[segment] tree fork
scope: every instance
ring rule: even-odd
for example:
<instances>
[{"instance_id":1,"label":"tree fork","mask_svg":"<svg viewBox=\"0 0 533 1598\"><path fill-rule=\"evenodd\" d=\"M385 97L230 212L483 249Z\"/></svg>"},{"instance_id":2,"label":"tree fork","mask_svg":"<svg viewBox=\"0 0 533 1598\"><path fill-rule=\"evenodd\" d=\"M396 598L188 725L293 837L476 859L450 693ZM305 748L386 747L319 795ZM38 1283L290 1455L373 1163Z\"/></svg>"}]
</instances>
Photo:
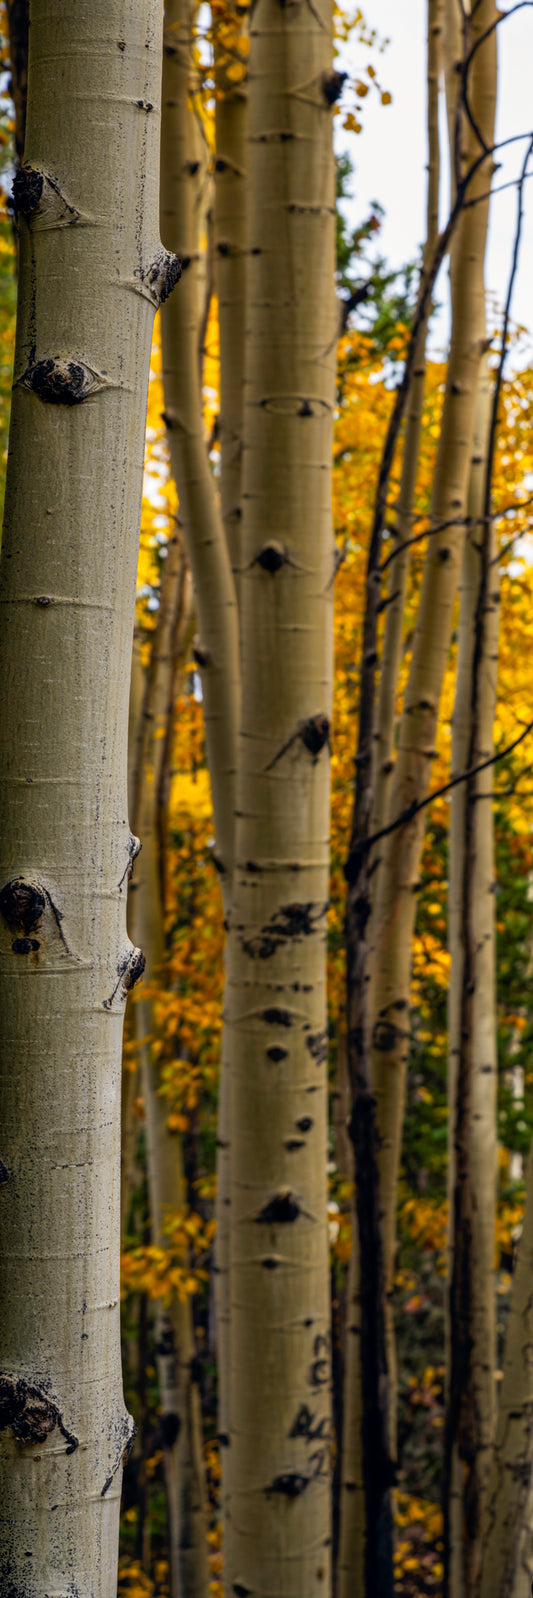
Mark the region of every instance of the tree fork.
<instances>
[{"instance_id":1,"label":"tree fork","mask_svg":"<svg viewBox=\"0 0 533 1598\"><path fill-rule=\"evenodd\" d=\"M0 591L0 680L4 710L1 730L0 925L2 1161L8 1176L2 1187L0 1514L1 1589L37 1598L45 1591L75 1591L79 1598L115 1598L122 1463L133 1432L124 1407L120 1366L119 1262L120 1060L124 1001L143 964L125 933L127 879L135 849L127 821L126 770L127 707L141 492L146 394L154 310L179 273L178 263L160 247L157 218L161 5L148 0L132 9L115 0L95 0L81 18L74 0L35 0L32 10L25 162L17 182L20 238L19 303Z\"/></svg>"}]
</instances>

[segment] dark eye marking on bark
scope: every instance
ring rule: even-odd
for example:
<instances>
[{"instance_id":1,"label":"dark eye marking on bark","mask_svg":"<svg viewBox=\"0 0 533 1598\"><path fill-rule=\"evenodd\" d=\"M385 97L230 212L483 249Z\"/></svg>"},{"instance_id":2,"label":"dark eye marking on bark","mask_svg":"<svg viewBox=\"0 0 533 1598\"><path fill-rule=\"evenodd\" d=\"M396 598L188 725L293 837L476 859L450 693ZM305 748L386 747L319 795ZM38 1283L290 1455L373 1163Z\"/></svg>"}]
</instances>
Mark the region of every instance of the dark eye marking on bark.
<instances>
[{"instance_id":1,"label":"dark eye marking on bark","mask_svg":"<svg viewBox=\"0 0 533 1598\"><path fill-rule=\"evenodd\" d=\"M296 1123L298 1127L302 1132L306 1132L310 1130L314 1124L312 1118L308 1116L303 1116L298 1119Z\"/></svg>"},{"instance_id":2,"label":"dark eye marking on bark","mask_svg":"<svg viewBox=\"0 0 533 1598\"><path fill-rule=\"evenodd\" d=\"M272 1047L268 1048L266 1052L268 1058L277 1063L288 1057L288 1050L280 1045L273 1045Z\"/></svg>"},{"instance_id":3,"label":"dark eye marking on bark","mask_svg":"<svg viewBox=\"0 0 533 1598\"><path fill-rule=\"evenodd\" d=\"M101 1497L104 1497L112 1483L115 1474L120 1466L125 1467L132 1450L137 1430L136 1423L131 1415L125 1410L115 1428L117 1444L117 1457L112 1469L105 1482L101 1492Z\"/></svg>"},{"instance_id":4,"label":"dark eye marking on bark","mask_svg":"<svg viewBox=\"0 0 533 1598\"><path fill-rule=\"evenodd\" d=\"M289 558L284 546L274 541L272 541L263 546L252 562L252 565L257 564L264 570L272 575L279 571L283 565L288 563Z\"/></svg>"},{"instance_id":5,"label":"dark eye marking on bark","mask_svg":"<svg viewBox=\"0 0 533 1598\"><path fill-rule=\"evenodd\" d=\"M142 975L144 971L146 962L144 954L140 948L132 948L129 953L120 964L118 968L118 980L110 997L103 1001L103 1007L107 1010L111 1009L117 993L122 1001L125 998Z\"/></svg>"},{"instance_id":6,"label":"dark eye marking on bark","mask_svg":"<svg viewBox=\"0 0 533 1598\"><path fill-rule=\"evenodd\" d=\"M263 1268L270 1270L277 1269L281 1262L281 1257L276 1255L269 1255L263 1257L262 1261L261 1261Z\"/></svg>"},{"instance_id":7,"label":"dark eye marking on bark","mask_svg":"<svg viewBox=\"0 0 533 1598\"><path fill-rule=\"evenodd\" d=\"M268 1008L263 1013L263 1019L268 1024L282 1026L288 1028L292 1027L293 1021L290 1011L285 1009L273 1008Z\"/></svg>"},{"instance_id":8,"label":"dark eye marking on bark","mask_svg":"<svg viewBox=\"0 0 533 1598\"><path fill-rule=\"evenodd\" d=\"M305 1147L305 1140L300 1138L293 1137L285 1140L285 1145L284 1145L288 1152L298 1151L300 1148Z\"/></svg>"},{"instance_id":9,"label":"dark eye marking on bark","mask_svg":"<svg viewBox=\"0 0 533 1598\"><path fill-rule=\"evenodd\" d=\"M387 1052L394 1049L398 1035L398 1029L392 1022L382 1021L377 1021L373 1029L372 1042L377 1049L382 1052Z\"/></svg>"},{"instance_id":10,"label":"dark eye marking on bark","mask_svg":"<svg viewBox=\"0 0 533 1598\"><path fill-rule=\"evenodd\" d=\"M270 958L280 945L299 940L313 933L317 925L327 913L328 905L323 903L315 906L311 901L304 903L292 903L281 907L263 927L260 933L249 939L242 941L243 950L254 958Z\"/></svg>"},{"instance_id":11,"label":"dark eye marking on bark","mask_svg":"<svg viewBox=\"0 0 533 1598\"><path fill-rule=\"evenodd\" d=\"M29 367L18 381L20 385L30 390L44 403L71 406L80 404L91 395L106 386L105 379L83 362L57 357L48 357Z\"/></svg>"},{"instance_id":12,"label":"dark eye marking on bark","mask_svg":"<svg viewBox=\"0 0 533 1598\"><path fill-rule=\"evenodd\" d=\"M44 186L44 178L42 173L34 169L28 164L23 164L15 176L12 188L13 197L17 214L21 214L28 219L38 211Z\"/></svg>"},{"instance_id":13,"label":"dark eye marking on bark","mask_svg":"<svg viewBox=\"0 0 533 1598\"><path fill-rule=\"evenodd\" d=\"M177 255L161 248L154 260L143 274L143 282L149 291L154 303L158 306L162 305L168 298L182 275L182 261Z\"/></svg>"},{"instance_id":14,"label":"dark eye marking on bark","mask_svg":"<svg viewBox=\"0 0 533 1598\"><path fill-rule=\"evenodd\" d=\"M4 1163L0 1159L0 1185L4 1185L6 1183L10 1180L10 1174L6 1167Z\"/></svg>"},{"instance_id":15,"label":"dark eye marking on bark","mask_svg":"<svg viewBox=\"0 0 533 1598\"><path fill-rule=\"evenodd\" d=\"M15 176L12 189L17 215L22 216L30 227L34 224L41 227L64 225L71 226L79 220L80 214L76 207L69 203L52 177L25 162Z\"/></svg>"},{"instance_id":16,"label":"dark eye marking on bark","mask_svg":"<svg viewBox=\"0 0 533 1598\"><path fill-rule=\"evenodd\" d=\"M138 99L135 103L139 109L143 110L149 114L154 108L153 103L147 101L143 99Z\"/></svg>"},{"instance_id":17,"label":"dark eye marking on bark","mask_svg":"<svg viewBox=\"0 0 533 1598\"><path fill-rule=\"evenodd\" d=\"M45 1441L57 1425L67 1443L66 1454L72 1453L79 1447L79 1440L65 1427L58 1407L41 1387L28 1383L23 1379L1 1376L0 1381L0 1431L11 1427L12 1434L22 1445Z\"/></svg>"},{"instance_id":18,"label":"dark eye marking on bark","mask_svg":"<svg viewBox=\"0 0 533 1598\"><path fill-rule=\"evenodd\" d=\"M317 1064L321 1064L327 1060L328 1052L328 1036L326 1031L320 1031L316 1033L310 1033L305 1040L306 1046L312 1058Z\"/></svg>"},{"instance_id":19,"label":"dark eye marking on bark","mask_svg":"<svg viewBox=\"0 0 533 1598\"><path fill-rule=\"evenodd\" d=\"M345 72L334 71L323 75L322 81L322 90L327 104L331 106L340 98L343 88L348 76Z\"/></svg>"},{"instance_id":20,"label":"dark eye marking on bark","mask_svg":"<svg viewBox=\"0 0 533 1598\"><path fill-rule=\"evenodd\" d=\"M46 898L44 890L38 885L21 878L15 878L5 884L0 893L0 912L12 931L19 928L25 933L29 933L36 928L45 908Z\"/></svg>"},{"instance_id":21,"label":"dark eye marking on bark","mask_svg":"<svg viewBox=\"0 0 533 1598\"><path fill-rule=\"evenodd\" d=\"M236 1598L248 1598L248 1595L253 1594L253 1590L246 1583L239 1579L233 1583L232 1591L236 1596Z\"/></svg>"},{"instance_id":22,"label":"dark eye marking on bark","mask_svg":"<svg viewBox=\"0 0 533 1598\"><path fill-rule=\"evenodd\" d=\"M266 772L270 771L290 748L299 740L316 762L323 748L330 745L330 720L323 712L318 714L300 723L292 734L265 768Z\"/></svg>"},{"instance_id":23,"label":"dark eye marking on bark","mask_svg":"<svg viewBox=\"0 0 533 1598\"><path fill-rule=\"evenodd\" d=\"M278 1493L292 1499L296 1498L302 1494L313 1478L310 1476L306 1476L296 1473L285 1473L277 1476L270 1485L265 1488L265 1494Z\"/></svg>"},{"instance_id":24,"label":"dark eye marking on bark","mask_svg":"<svg viewBox=\"0 0 533 1598\"><path fill-rule=\"evenodd\" d=\"M301 1212L301 1204L291 1189L286 1188L277 1193L263 1207L255 1218L257 1223L273 1224L294 1222L299 1216Z\"/></svg>"},{"instance_id":25,"label":"dark eye marking on bark","mask_svg":"<svg viewBox=\"0 0 533 1598\"><path fill-rule=\"evenodd\" d=\"M30 939L26 938L18 938L12 941L12 951L17 954L26 954L32 952L36 952L40 947L40 941L34 938Z\"/></svg>"}]
</instances>

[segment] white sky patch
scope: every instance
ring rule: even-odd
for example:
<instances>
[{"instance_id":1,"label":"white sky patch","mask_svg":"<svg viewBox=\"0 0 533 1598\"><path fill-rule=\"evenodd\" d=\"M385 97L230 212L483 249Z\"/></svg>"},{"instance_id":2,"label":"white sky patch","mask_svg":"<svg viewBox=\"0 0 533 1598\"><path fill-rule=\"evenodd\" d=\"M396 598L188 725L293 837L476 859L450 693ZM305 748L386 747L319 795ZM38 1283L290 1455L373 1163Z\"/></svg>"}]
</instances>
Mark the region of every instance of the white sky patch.
<instances>
[{"instance_id":1,"label":"white sky patch","mask_svg":"<svg viewBox=\"0 0 533 1598\"><path fill-rule=\"evenodd\" d=\"M397 268L416 258L425 235L426 173L426 0L372 0L364 9L366 23L390 42L380 55L354 41L342 47L337 66L357 76L367 62L375 60L382 88L392 92L393 104L382 108L377 95L369 93L363 104L363 132L359 135L345 133L337 117L337 148L347 150L354 164L353 197L348 214L354 225L364 220L376 199L384 206L385 220L375 242L375 252ZM499 49L497 139L533 131L533 98L531 87L533 52L533 9L523 9L498 26ZM506 295L516 216L516 192L513 187L495 196L492 202L486 277L489 304L500 312ZM515 284L512 317L533 335L533 176L524 186L525 211L519 268ZM447 268L443 265L435 294L442 308L432 327L431 348L435 354L445 351L449 327ZM493 180L496 188L518 176L526 149L525 140L496 154L501 165ZM441 215L444 221L449 194L444 120L441 145L444 154ZM519 365L533 360L533 337L529 337L520 351ZM342 104L350 110L350 91L346 87Z\"/></svg>"}]
</instances>

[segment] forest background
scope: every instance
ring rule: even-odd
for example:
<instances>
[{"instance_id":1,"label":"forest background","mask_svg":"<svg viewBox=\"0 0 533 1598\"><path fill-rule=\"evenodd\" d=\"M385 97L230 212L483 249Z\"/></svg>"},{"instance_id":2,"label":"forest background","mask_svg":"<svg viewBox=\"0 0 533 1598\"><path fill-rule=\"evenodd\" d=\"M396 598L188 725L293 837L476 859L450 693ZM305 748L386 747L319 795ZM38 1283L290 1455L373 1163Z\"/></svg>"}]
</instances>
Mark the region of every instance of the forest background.
<instances>
[{"instance_id":1,"label":"forest background","mask_svg":"<svg viewBox=\"0 0 533 1598\"><path fill-rule=\"evenodd\" d=\"M156 1346L157 1308L173 1293L193 1307L195 1380L201 1400L212 1598L222 1596L212 1256L214 1224L218 1062L222 1022L224 922L213 845L213 819L204 741L195 617L166 438L159 329L156 323L148 403L145 474L138 581L136 641L141 670L147 674L158 622L161 575L177 537L184 597L171 728L162 720L151 728L151 747L163 741L168 794L164 865L166 918L164 966L131 999L124 1048L124 1079L126 1195L123 1256L125 1398L139 1429L124 1479L120 1592L132 1598L169 1594L169 1559ZM379 462L416 303L415 262L396 275L379 256L379 210L352 227L342 203L353 179L350 157L338 161L337 291L349 301L367 283L339 341L334 456L334 525L340 559L335 584L335 695L332 739L331 892L328 951L329 1059L332 1110L329 1179L334 1397L339 1418L353 1185L346 1129L348 1099L344 1056L345 866L350 834L366 564ZM398 1214L399 1240L394 1286L399 1380L399 1462L395 1569L398 1594L438 1594L442 1583L441 1481L443 1412L448 1034L446 1008L449 969L447 903L448 795L441 796L428 810L416 924L408 1081ZM516 752L499 760L494 773L498 963L498 1105L499 1177L496 1252L499 1351L503 1350L514 1254L524 1209L523 1168L533 1129L533 1003L530 999L533 737L527 736ZM530 719L529 647L533 585L529 517L533 466L533 371L514 361L502 391L492 491L502 584L495 753L508 749ZM167 1217L164 1244L152 1239L147 1191L144 1093L139 1069L146 1044L158 1062L167 1127L183 1150L184 1204ZM0 449L6 463L16 290L16 242L7 198L0 226ZM428 362L416 496L421 526L429 503L444 389L445 363ZM205 426L213 474L218 475L219 350L216 295L207 282L202 374ZM355 109L338 109L345 132L356 137L367 94L379 94L387 114L386 59L376 62L373 38L360 17L349 21L362 60ZM456 628L440 711L432 787L441 788L449 777L457 634ZM400 702L420 587L424 548L423 536L413 546L406 608ZM2 104L4 173L12 166L14 124L7 83ZM208 94L200 106L207 172L213 145ZM497 368L501 329L495 315L488 362ZM8 75L9 51L3 18L3 61ZM155 1030L146 1033L147 1000ZM515 352L524 330L512 328ZM205 231L209 241L209 202L205 201ZM400 486L393 468L391 500Z\"/></svg>"}]
</instances>

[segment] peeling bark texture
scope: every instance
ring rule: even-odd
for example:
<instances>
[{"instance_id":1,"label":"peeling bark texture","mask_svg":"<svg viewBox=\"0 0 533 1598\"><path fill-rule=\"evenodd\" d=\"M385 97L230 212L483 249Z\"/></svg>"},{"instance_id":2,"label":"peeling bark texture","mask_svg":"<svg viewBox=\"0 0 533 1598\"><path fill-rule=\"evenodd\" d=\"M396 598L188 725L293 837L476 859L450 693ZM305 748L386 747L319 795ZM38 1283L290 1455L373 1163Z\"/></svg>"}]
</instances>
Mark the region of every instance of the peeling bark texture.
<instances>
[{"instance_id":1,"label":"peeling bark texture","mask_svg":"<svg viewBox=\"0 0 533 1598\"><path fill-rule=\"evenodd\" d=\"M200 317L200 267L201 171L198 143L200 137L190 95L194 87L192 56L193 16L190 0L166 0L163 63L161 226L163 239L185 262L180 291L163 310L161 318L165 414L172 470L178 491L180 524L184 533L194 583L200 638L198 661L201 670L206 741L215 816L217 856L223 894L232 877L237 727L239 720L239 657L237 612L231 568L206 444L198 360L198 337Z\"/></svg>"},{"instance_id":2,"label":"peeling bark texture","mask_svg":"<svg viewBox=\"0 0 533 1598\"><path fill-rule=\"evenodd\" d=\"M432 525L454 522L429 539L392 784L389 815L392 820L411 804L425 799L429 786L441 689L450 645L454 605L463 546L468 481L475 420L478 379L484 344L484 294L483 267L489 200L481 200L461 213L455 236L451 271L452 329L443 413L431 505ZM387 1292L392 1288L396 1218L396 1197L409 1036L411 956L424 817L423 811L383 841L369 1004L370 1019L371 1075L377 1099L380 1140L380 1177ZM469 74L469 101L488 148L492 145L496 86L496 29L476 51ZM479 0L468 27L472 42L484 35L497 14L492 0ZM479 140L465 117L463 121L462 175L481 156ZM486 157L468 186L469 200L488 193L493 158ZM394 1342L391 1322L388 1339L390 1374L394 1374Z\"/></svg>"},{"instance_id":3,"label":"peeling bark texture","mask_svg":"<svg viewBox=\"0 0 533 1598\"><path fill-rule=\"evenodd\" d=\"M126 989L141 965L126 935L126 882L133 849L127 817L126 752L129 674L141 495L145 409L154 310L144 282L160 252L157 217L161 11L159 0L95 0L82 10L73 0L33 0L24 184L34 198L20 208L19 307L0 587L0 772L1 1154L10 1179L2 1186L0 1372L10 1420L0 1432L0 1553L2 1591L34 1598L68 1592L79 1598L115 1598L117 1579L118 1520L122 1463L133 1429L124 1408L120 1362L119 1281L120 1059ZM50 374L61 372L57 403L42 403ZM42 226L42 199L55 197Z\"/></svg>"},{"instance_id":4,"label":"peeling bark texture","mask_svg":"<svg viewBox=\"0 0 533 1598\"><path fill-rule=\"evenodd\" d=\"M533 1582L533 1503L532 1486L533 1450L533 1152L529 1157L526 1174L526 1208L514 1272L494 1452L490 1474L480 1594L480 1598L530 1598Z\"/></svg>"},{"instance_id":5,"label":"peeling bark texture","mask_svg":"<svg viewBox=\"0 0 533 1598\"><path fill-rule=\"evenodd\" d=\"M244 365L244 332L246 245L246 161L247 87L245 82L234 83L227 75L227 67L234 65L234 58L218 40L215 26L214 58L217 93L215 112L216 138L214 227L215 231L215 273L218 304L220 347L220 416L219 420L221 509L237 592L240 580L241 484ZM235 39L244 38L248 18L237 10L235 21Z\"/></svg>"},{"instance_id":6,"label":"peeling bark texture","mask_svg":"<svg viewBox=\"0 0 533 1598\"><path fill-rule=\"evenodd\" d=\"M334 291L334 183L331 114L321 83L331 68L332 15L328 2L283 8L273 0L258 0L251 28L247 178L248 215L241 603L243 703L231 933L235 948L228 991L232 1068L231 1349L230 1516L226 1521L226 1591L308 1598L330 1592L330 1324L326 1202L326 1107L325 906L327 901L332 555L330 484L336 314ZM258 552L275 542L291 557L270 570L257 561Z\"/></svg>"},{"instance_id":7,"label":"peeling bark texture","mask_svg":"<svg viewBox=\"0 0 533 1598\"><path fill-rule=\"evenodd\" d=\"M161 1400L161 1425L169 1523L172 1598L207 1598L209 1587L206 1510L199 1394L194 1378L195 1341L190 1297L182 1302L175 1292L168 1305L156 1304L156 1354ZM157 801L165 744L160 734L173 710L172 690L175 686L175 656L186 631L181 589L187 575L180 539L175 538L165 563L160 604L137 739L136 777L133 814L144 841L130 912L131 934L142 939L146 951L148 980L155 977L164 960L164 908L157 828ZM152 1241L164 1249L168 1241L164 1228L165 1216L184 1210L185 1200L181 1139L167 1128L168 1102L159 1093L159 1073L146 1041L140 1047L142 1089L145 1103L148 1181ZM140 996L135 1008L136 1031L141 1040L154 1034L154 1020L151 1001ZM134 667L140 672L138 656Z\"/></svg>"},{"instance_id":8,"label":"peeling bark texture","mask_svg":"<svg viewBox=\"0 0 533 1598\"><path fill-rule=\"evenodd\" d=\"M452 966L449 999L449 1107L450 1129L449 1189L450 1213L447 1417L445 1436L445 1561L447 1590L455 1598L468 1598L477 1591L495 1416L494 1370L496 1365L494 1243L497 1168L494 848L492 803L493 771L491 766L452 791L449 872L449 934ZM469 522L462 565L456 691L452 727L452 777L492 757L497 674L499 591L493 531L484 521L488 431L492 406L487 361L483 362L468 503Z\"/></svg>"}]
</instances>

